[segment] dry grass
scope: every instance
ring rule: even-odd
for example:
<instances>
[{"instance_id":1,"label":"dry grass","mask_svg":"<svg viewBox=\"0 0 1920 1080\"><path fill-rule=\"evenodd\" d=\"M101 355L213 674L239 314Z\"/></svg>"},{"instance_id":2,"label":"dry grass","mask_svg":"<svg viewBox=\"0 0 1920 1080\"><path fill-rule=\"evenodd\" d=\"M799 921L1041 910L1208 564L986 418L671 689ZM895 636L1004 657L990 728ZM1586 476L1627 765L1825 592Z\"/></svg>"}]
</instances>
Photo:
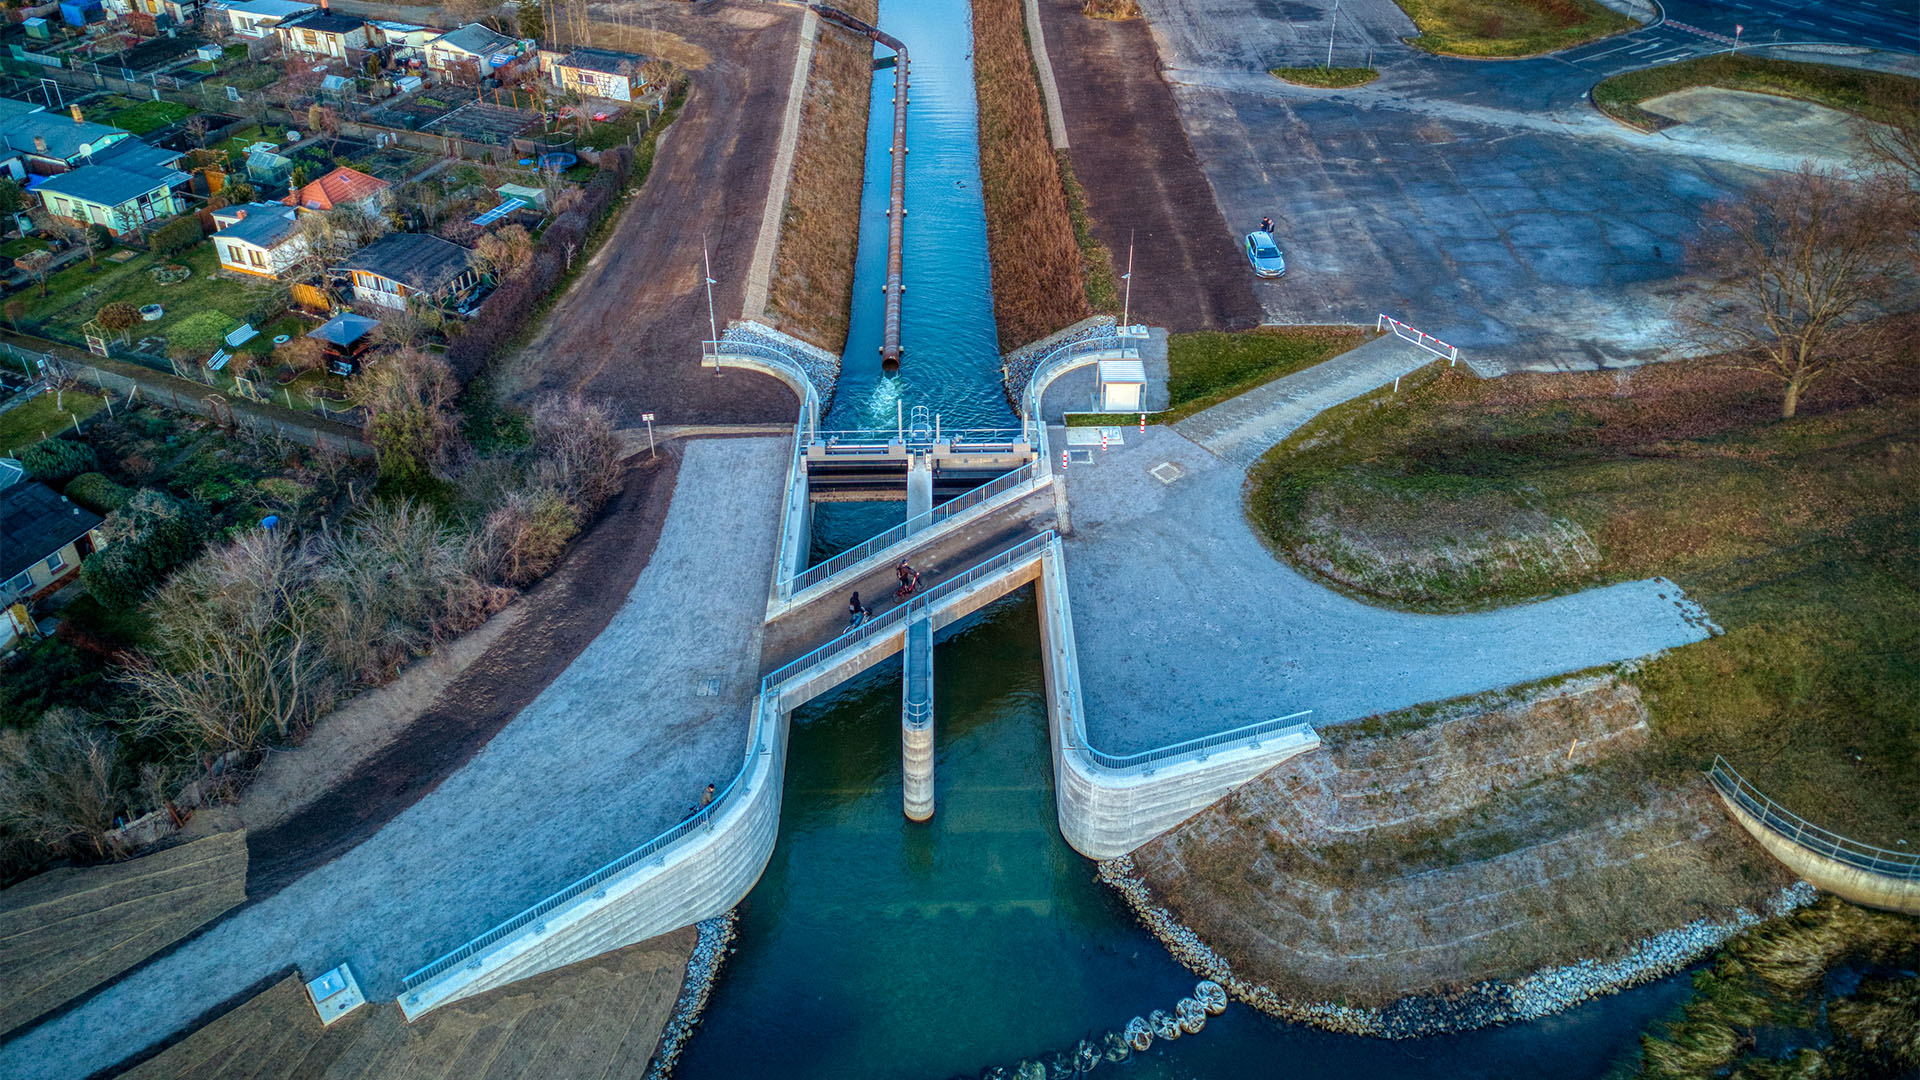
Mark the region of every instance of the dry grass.
<instances>
[{"instance_id":1,"label":"dry grass","mask_svg":"<svg viewBox=\"0 0 1920 1080\"><path fill-rule=\"evenodd\" d=\"M1141 11L1137 0L1085 0L1081 11L1088 17L1113 20L1131 19L1140 17Z\"/></svg>"},{"instance_id":2,"label":"dry grass","mask_svg":"<svg viewBox=\"0 0 1920 1080\"><path fill-rule=\"evenodd\" d=\"M642 26L594 20L589 27L590 42L594 47L632 52L645 56L664 59L685 70L699 70L711 63L712 57L705 49L677 34Z\"/></svg>"},{"instance_id":3,"label":"dry grass","mask_svg":"<svg viewBox=\"0 0 1920 1080\"><path fill-rule=\"evenodd\" d=\"M237 831L206 838L128 862L94 868L52 870L0 894L0 1034L69 1001L122 974L244 900L248 857L243 833Z\"/></svg>"},{"instance_id":4,"label":"dry grass","mask_svg":"<svg viewBox=\"0 0 1920 1080\"><path fill-rule=\"evenodd\" d=\"M677 999L696 934L687 928L431 1011L410 1025L391 1001L365 1006L323 1029L298 977L285 978L124 1075L133 1080L238 1080L242 1078L302 1076L320 1080L381 1080L401 1076L423 1080L594 1078L642 1078Z\"/></svg>"},{"instance_id":5,"label":"dry grass","mask_svg":"<svg viewBox=\"0 0 1920 1080\"><path fill-rule=\"evenodd\" d=\"M1639 107L1645 101L1693 87L1711 86L1806 100L1877 121L1887 117L1887 104L1911 97L1919 86L1914 79L1890 73L1786 60L1746 54L1714 54L1609 77L1592 88L1592 100L1603 112L1629 125L1651 131L1672 125L1673 121Z\"/></svg>"},{"instance_id":6,"label":"dry grass","mask_svg":"<svg viewBox=\"0 0 1920 1080\"><path fill-rule=\"evenodd\" d=\"M1757 902L1787 879L1730 821L1698 776L1679 786L1658 781L1646 767L1647 728L1635 689L1607 676L1584 678L1501 701L1459 704L1440 712L1387 718L1370 733L1331 730L1326 751L1289 761L1135 854L1136 864L1175 914L1248 977L1289 998L1374 1005L1620 951L1647 935Z\"/></svg>"},{"instance_id":7,"label":"dry grass","mask_svg":"<svg viewBox=\"0 0 1920 1080\"><path fill-rule=\"evenodd\" d=\"M1920 841L1920 787L1911 782L1920 751L1920 633L1910 614L1920 606L1920 349L1819 385L1794 420L1779 419L1777 386L1757 377L1697 363L1578 375L1522 375L1481 382L1454 372L1395 396L1379 395L1325 413L1263 461L1249 489L1249 512L1284 557L1333 584L1385 603L1425 609L1485 606L1617 580L1667 575L1701 603L1727 633L1657 658L1633 676L1647 697L1660 754L1669 770L1700 769L1721 753L1765 792L1818 823L1885 847ZM1911 340L1912 327L1903 323L1889 340Z\"/></svg>"},{"instance_id":8,"label":"dry grass","mask_svg":"<svg viewBox=\"0 0 1920 1080\"><path fill-rule=\"evenodd\" d=\"M1355 87L1372 82L1378 77L1377 69L1370 67L1277 67L1270 70L1270 74L1285 81L1299 85L1331 89Z\"/></svg>"},{"instance_id":9,"label":"dry grass","mask_svg":"<svg viewBox=\"0 0 1920 1080\"><path fill-rule=\"evenodd\" d=\"M1076 239L1065 184L1052 149L1045 114L1028 47L1021 0L976 0L972 8L975 39L975 76L979 107L979 141L996 316L1003 352L1036 340L1088 316L1080 247Z\"/></svg>"},{"instance_id":10,"label":"dry grass","mask_svg":"<svg viewBox=\"0 0 1920 1080\"><path fill-rule=\"evenodd\" d=\"M848 332L859 230L860 202L872 84L872 42L823 23L808 76L802 128L795 152L768 303L776 327L836 353L843 350ZM850 13L870 21L876 17L874 0L843 5Z\"/></svg>"},{"instance_id":11,"label":"dry grass","mask_svg":"<svg viewBox=\"0 0 1920 1080\"><path fill-rule=\"evenodd\" d=\"M1526 56L1564 49L1636 27L1637 22L1590 0L1396 0L1422 32L1408 42L1435 53L1471 56Z\"/></svg>"}]
</instances>

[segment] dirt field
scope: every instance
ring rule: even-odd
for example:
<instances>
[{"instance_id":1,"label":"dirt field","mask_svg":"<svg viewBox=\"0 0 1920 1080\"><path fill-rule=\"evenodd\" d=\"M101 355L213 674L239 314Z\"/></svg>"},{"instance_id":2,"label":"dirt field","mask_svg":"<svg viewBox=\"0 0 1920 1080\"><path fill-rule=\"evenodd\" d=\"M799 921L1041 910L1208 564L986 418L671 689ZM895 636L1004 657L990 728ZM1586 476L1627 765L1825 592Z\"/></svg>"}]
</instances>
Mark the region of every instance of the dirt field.
<instances>
[{"instance_id":1,"label":"dirt field","mask_svg":"<svg viewBox=\"0 0 1920 1080\"><path fill-rule=\"evenodd\" d=\"M256 901L358 844L457 770L523 708L601 632L622 604L651 555L674 491L678 444L669 444L657 463L643 456L632 459L626 485L601 522L576 542L553 572L524 599L515 626L439 694L429 709L398 733L320 795L270 827L249 833L249 893ZM242 816L269 815L269 807Z\"/></svg>"},{"instance_id":2,"label":"dirt field","mask_svg":"<svg viewBox=\"0 0 1920 1080\"><path fill-rule=\"evenodd\" d=\"M684 110L663 137L652 173L582 277L552 310L545 326L502 381L523 398L554 391L581 392L613 409L619 426L637 426L641 412L655 412L660 424L790 422L797 405L790 391L774 379L734 370L721 377L699 367L700 343L710 332L701 270L703 242L712 256L713 295L721 328L739 313L767 190L797 38L799 11L730 0L697 6L670 4L644 6L647 19L712 54L709 65L692 73L692 90Z\"/></svg>"},{"instance_id":3,"label":"dirt field","mask_svg":"<svg viewBox=\"0 0 1920 1080\"><path fill-rule=\"evenodd\" d=\"M0 1035L100 987L183 938L245 899L247 850L238 831L175 847L140 859L97 868L53 870L0 893Z\"/></svg>"},{"instance_id":4,"label":"dirt field","mask_svg":"<svg viewBox=\"0 0 1920 1080\"><path fill-rule=\"evenodd\" d=\"M1652 782L1642 761L1648 733L1638 691L1609 675L1580 679L1525 697L1430 717L1415 711L1328 732L1328 749L1284 764L1134 855L1157 897L1243 974L1288 998L1380 1006L1406 995L1449 990L1585 958L1610 958L1648 935L1758 904L1791 879L1725 816L1700 778L1678 788Z\"/></svg>"},{"instance_id":5,"label":"dirt field","mask_svg":"<svg viewBox=\"0 0 1920 1080\"><path fill-rule=\"evenodd\" d=\"M1075 172L1087 195L1095 232L1124 273L1130 233L1134 239L1133 320L1176 330L1241 329L1258 324L1263 317L1238 246L1238 233L1223 218L1206 177L1182 127L1171 91L1161 75L1159 54L1146 21L1092 19L1081 14L1082 0L1040 0L1041 20L1059 88Z\"/></svg>"},{"instance_id":6,"label":"dirt field","mask_svg":"<svg viewBox=\"0 0 1920 1080\"><path fill-rule=\"evenodd\" d=\"M318 1080L386 1080L391 1077L598 1080L644 1077L660 1033L677 999L696 934L687 928L438 1009L409 1025L391 1002L368 1004L324 1029L297 976L286 978L241 1003L123 1075L134 1080L221 1080L262 1077L306 1077Z\"/></svg>"}]
</instances>

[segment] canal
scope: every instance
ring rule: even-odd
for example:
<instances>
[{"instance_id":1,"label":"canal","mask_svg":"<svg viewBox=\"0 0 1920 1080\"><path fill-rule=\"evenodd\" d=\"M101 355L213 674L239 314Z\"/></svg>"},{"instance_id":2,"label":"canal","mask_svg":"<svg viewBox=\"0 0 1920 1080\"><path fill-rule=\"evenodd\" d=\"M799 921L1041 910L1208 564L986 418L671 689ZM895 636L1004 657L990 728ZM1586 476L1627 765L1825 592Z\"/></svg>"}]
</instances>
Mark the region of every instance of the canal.
<instances>
[{"instance_id":1,"label":"canal","mask_svg":"<svg viewBox=\"0 0 1920 1080\"><path fill-rule=\"evenodd\" d=\"M909 824L901 814L899 739L900 669L895 659L794 714L780 836L768 870L740 908L739 936L677 1073L688 1080L968 1077L1043 1061L1192 994L1196 977L1179 966L1058 834L1053 806L1036 603L1027 589L945 630L936 653L938 811L930 824ZM966 0L882 0L882 26L907 43L913 58L902 372L883 376L878 356L892 80L884 71L875 80L853 318L846 362L827 427L892 427L897 406L929 405L952 426L1012 423L1000 386L975 139L969 12ZM1273 1021L1237 1003L1199 1032L1099 1071L1145 1078L1264 1076L1363 1078L1600 1077L1636 1046L1639 1030L1686 995L1685 979L1670 978L1527 1025L1397 1043L1348 1037ZM824 504L816 509L815 557L843 549L899 521L904 504Z\"/></svg>"}]
</instances>

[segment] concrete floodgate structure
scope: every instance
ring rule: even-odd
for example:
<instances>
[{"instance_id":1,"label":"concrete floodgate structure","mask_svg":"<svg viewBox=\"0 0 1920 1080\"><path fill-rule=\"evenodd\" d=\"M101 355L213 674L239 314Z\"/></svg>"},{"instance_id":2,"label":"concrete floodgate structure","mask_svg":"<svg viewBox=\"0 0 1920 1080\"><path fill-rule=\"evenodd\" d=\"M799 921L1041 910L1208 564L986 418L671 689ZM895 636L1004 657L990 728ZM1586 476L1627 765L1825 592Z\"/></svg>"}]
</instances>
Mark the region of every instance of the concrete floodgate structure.
<instances>
[{"instance_id":1,"label":"concrete floodgate structure","mask_svg":"<svg viewBox=\"0 0 1920 1080\"><path fill-rule=\"evenodd\" d=\"M184 1027L210 1007L292 962L311 973L350 961L376 1000L396 992L408 1016L724 913L753 889L777 843L790 714L798 706L906 648L902 762L913 810L932 811L931 645L936 631L1030 583L1038 591L1056 807L1063 837L1093 860L1124 855L1319 739L1302 717L1345 719L1385 709L1373 700L1429 700L1632 656L1704 637L1704 621L1671 586L1643 582L1483 616L1428 617L1376 611L1292 575L1254 541L1236 498L1243 471L1178 433L1159 429L1070 469L1076 535L1057 536L1033 497L1059 479L1038 402L1059 374L1137 351L1109 334L1060 346L1024 385L1026 462L968 496L922 511L896 541L865 545L853 563L824 574L812 599L788 591L787 618L838 608L837 587L951 536L956 503L974 518L1022 505L1025 538L995 539L917 596L762 676L756 696L749 680L769 614L738 578L741 566L775 564L775 580L800 576L778 553L805 531L805 465L818 398L806 393L795 443L750 438L691 442L657 551L609 629L472 763L365 844L106 990L79 1008L0 1048L0 1069L11 1079L99 1069ZM1390 339L1361 348L1189 421L1197 435L1237 455L1293 429L1322 408L1386 382L1425 360ZM601 840L659 831L667 830L528 908L529 894L564 879ZM1354 680L1351 668L1376 653L1402 655L1408 639L1426 642L1397 680ZM537 775L544 809L500 830L500 805ZM503 916L493 928L400 981L398 964ZM1318 669L1302 694L1271 679L1275 665L1299 669L1303 656ZM904 461L899 481L926 505L929 471ZM731 775L710 805L695 805L701 787ZM629 724L582 724L583 718L629 718L643 701L646 715ZM1095 598L1075 619L1069 586ZM777 491L781 455L789 460L787 497ZM1181 712L1140 708L1180 700ZM1115 643L1144 639L1144 653Z\"/></svg>"}]
</instances>

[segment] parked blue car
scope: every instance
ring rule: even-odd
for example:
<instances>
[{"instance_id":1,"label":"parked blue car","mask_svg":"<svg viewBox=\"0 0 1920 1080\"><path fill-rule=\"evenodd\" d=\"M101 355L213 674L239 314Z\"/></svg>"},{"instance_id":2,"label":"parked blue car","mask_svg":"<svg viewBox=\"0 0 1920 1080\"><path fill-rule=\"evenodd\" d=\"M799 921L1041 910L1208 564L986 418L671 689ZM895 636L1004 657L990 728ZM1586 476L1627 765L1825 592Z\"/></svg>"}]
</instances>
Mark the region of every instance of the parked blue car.
<instances>
[{"instance_id":1,"label":"parked blue car","mask_svg":"<svg viewBox=\"0 0 1920 1080\"><path fill-rule=\"evenodd\" d=\"M1245 252L1256 275L1263 278L1278 278L1285 273L1285 264L1283 256L1272 236L1264 231L1254 231L1245 236Z\"/></svg>"}]
</instances>

